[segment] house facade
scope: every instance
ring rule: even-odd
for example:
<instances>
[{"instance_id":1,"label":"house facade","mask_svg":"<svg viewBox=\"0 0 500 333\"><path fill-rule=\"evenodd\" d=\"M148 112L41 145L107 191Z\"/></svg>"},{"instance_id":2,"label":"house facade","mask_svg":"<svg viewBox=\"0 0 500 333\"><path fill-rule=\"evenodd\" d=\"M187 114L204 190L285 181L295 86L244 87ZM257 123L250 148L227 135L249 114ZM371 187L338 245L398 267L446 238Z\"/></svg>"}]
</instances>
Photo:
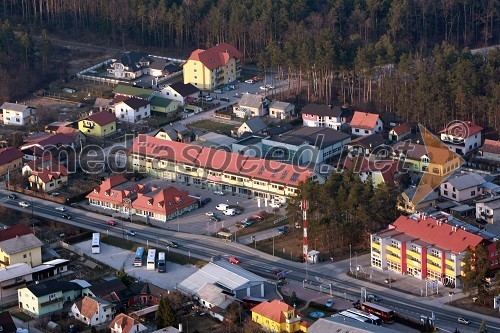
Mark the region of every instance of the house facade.
<instances>
[{"instance_id":1,"label":"house facade","mask_svg":"<svg viewBox=\"0 0 500 333\"><path fill-rule=\"evenodd\" d=\"M406 122L406 123L401 124L394 127L389 131L389 139L392 141L401 141L410 137L412 133L411 123Z\"/></svg>"},{"instance_id":2,"label":"house facade","mask_svg":"<svg viewBox=\"0 0 500 333\"><path fill-rule=\"evenodd\" d=\"M124 100L114 105L114 111L115 115L119 120L130 123L135 123L145 119L149 118L151 113L149 101L142 99L132 97Z\"/></svg>"},{"instance_id":3,"label":"house facade","mask_svg":"<svg viewBox=\"0 0 500 333\"><path fill-rule=\"evenodd\" d=\"M475 173L470 173L472 174L459 175L444 182L440 186L440 195L445 198L460 202L463 201L481 196L483 192L481 185L486 182L483 177Z\"/></svg>"},{"instance_id":4,"label":"house facade","mask_svg":"<svg viewBox=\"0 0 500 333\"><path fill-rule=\"evenodd\" d=\"M32 171L28 179L31 189L35 189L39 191L48 192L56 190L68 184L68 171L63 165L59 164L55 164L42 168L38 168Z\"/></svg>"},{"instance_id":5,"label":"house facade","mask_svg":"<svg viewBox=\"0 0 500 333\"><path fill-rule=\"evenodd\" d=\"M181 123L177 122L175 123L171 123L164 126L159 129L154 135L154 137L162 139L171 141L175 141L187 143L194 141L194 135L192 131Z\"/></svg>"},{"instance_id":6,"label":"house facade","mask_svg":"<svg viewBox=\"0 0 500 333\"><path fill-rule=\"evenodd\" d=\"M408 188L401 193L401 199L398 203L398 209L407 213L413 214L421 211L430 207L434 207L437 205L437 201L439 197L436 192L434 192L430 186L426 185L421 185L418 187L424 187L425 193L430 192L427 196L419 200L414 198L417 191L417 187L412 187Z\"/></svg>"},{"instance_id":7,"label":"house facade","mask_svg":"<svg viewBox=\"0 0 500 333\"><path fill-rule=\"evenodd\" d=\"M176 82L164 87L159 93L161 97L173 100L178 102L180 106L184 106L188 101L192 100L196 100L200 94L200 90L196 87L190 83Z\"/></svg>"},{"instance_id":8,"label":"house facade","mask_svg":"<svg viewBox=\"0 0 500 333\"><path fill-rule=\"evenodd\" d=\"M273 101L269 106L269 115L271 118L282 119L282 120L291 118L294 113L295 107L293 104L284 102L277 101Z\"/></svg>"},{"instance_id":9,"label":"house facade","mask_svg":"<svg viewBox=\"0 0 500 333\"><path fill-rule=\"evenodd\" d=\"M142 188L142 184L129 181L121 175L114 175L104 181L85 197L89 200L90 205L126 214L131 214L131 202L136 198L138 193Z\"/></svg>"},{"instance_id":10,"label":"house facade","mask_svg":"<svg viewBox=\"0 0 500 333\"><path fill-rule=\"evenodd\" d=\"M496 140L494 140L486 139L483 144L479 151L479 156L483 158L491 161L500 162L500 141Z\"/></svg>"},{"instance_id":11,"label":"house facade","mask_svg":"<svg viewBox=\"0 0 500 333\"><path fill-rule=\"evenodd\" d=\"M20 288L24 288L28 284L32 282L32 269L29 264L23 263L17 263L0 269L0 300L3 304L3 298L10 298L17 295L17 290Z\"/></svg>"},{"instance_id":12,"label":"house facade","mask_svg":"<svg viewBox=\"0 0 500 333\"><path fill-rule=\"evenodd\" d=\"M48 281L37 284L30 285L24 288L18 290L18 306L20 310L35 318L41 317L52 313L62 311L65 303L74 301L78 297L80 297L82 288L79 284L72 282L53 280L48 280Z\"/></svg>"},{"instance_id":13,"label":"house facade","mask_svg":"<svg viewBox=\"0 0 500 333\"><path fill-rule=\"evenodd\" d=\"M462 274L462 261L467 248L473 248L480 244L486 245L490 252L494 243L480 235L467 230L464 224L452 219L448 216L443 214L433 217L414 215L408 216L400 216L388 229L371 235L371 266L375 269L388 270L397 274L410 275L423 280L433 280L454 287L460 284L458 277ZM490 260L492 264L489 269L495 269L498 265L498 254L492 251Z\"/></svg>"},{"instance_id":14,"label":"house facade","mask_svg":"<svg viewBox=\"0 0 500 333\"><path fill-rule=\"evenodd\" d=\"M36 120L34 118L36 114L36 108L27 105L14 103L4 102L1 107L3 116L3 121L4 125L9 125L22 126L30 124Z\"/></svg>"},{"instance_id":15,"label":"house facade","mask_svg":"<svg viewBox=\"0 0 500 333\"><path fill-rule=\"evenodd\" d=\"M18 149L11 147L5 148L0 148L0 178L5 177L8 173L15 172L21 169L23 163L22 161L24 154Z\"/></svg>"},{"instance_id":16,"label":"house facade","mask_svg":"<svg viewBox=\"0 0 500 333\"><path fill-rule=\"evenodd\" d=\"M34 235L29 227L23 224L19 224L6 229L0 230L0 267L4 267L19 263L26 263L32 267L40 265L42 262L42 249L43 243Z\"/></svg>"},{"instance_id":17,"label":"house facade","mask_svg":"<svg viewBox=\"0 0 500 333\"><path fill-rule=\"evenodd\" d=\"M329 105L323 105L311 103L305 106L302 110L302 115L303 125L309 127L326 127L331 128L337 130L342 130L347 128L348 124L347 122L352 113L350 109L337 106L333 107L333 108Z\"/></svg>"},{"instance_id":18,"label":"house facade","mask_svg":"<svg viewBox=\"0 0 500 333\"><path fill-rule=\"evenodd\" d=\"M220 85L230 83L234 81L241 76L241 66L240 61L244 55L230 44L222 43L205 50L201 49L194 50L183 66L184 83L190 83L202 90L211 90Z\"/></svg>"},{"instance_id":19,"label":"house facade","mask_svg":"<svg viewBox=\"0 0 500 333\"><path fill-rule=\"evenodd\" d=\"M162 178L184 182L194 186L208 188L212 190L220 190L240 196L265 198L285 202L289 196L296 195L299 183L307 179L321 183L325 182L323 178L311 169L294 166L288 164L249 157L216 149L192 145L178 142L168 141L145 135L139 135L135 140L129 156L131 164L135 170L150 173Z\"/></svg>"},{"instance_id":20,"label":"house facade","mask_svg":"<svg viewBox=\"0 0 500 333\"><path fill-rule=\"evenodd\" d=\"M254 117L245 122L238 128L237 132L238 136L242 136L244 133L261 134L265 131L268 127L260 117Z\"/></svg>"},{"instance_id":21,"label":"house facade","mask_svg":"<svg viewBox=\"0 0 500 333\"><path fill-rule=\"evenodd\" d=\"M355 111L350 123L352 135L359 136L369 135L377 133L381 133L383 130L383 123L378 114L375 114L358 111Z\"/></svg>"},{"instance_id":22,"label":"house facade","mask_svg":"<svg viewBox=\"0 0 500 333\"><path fill-rule=\"evenodd\" d=\"M285 332L291 333L298 332L307 332L309 325L304 322L295 308L280 300L274 300L270 302L263 302L255 306L251 309L252 315L252 321L253 321L262 326L263 330L269 332L274 332L278 333Z\"/></svg>"},{"instance_id":23,"label":"house facade","mask_svg":"<svg viewBox=\"0 0 500 333\"><path fill-rule=\"evenodd\" d=\"M78 127L80 131L86 135L101 137L104 137L115 133L117 128L117 117L113 113L106 111L99 111L101 112L94 113L85 118L78 121Z\"/></svg>"},{"instance_id":24,"label":"house facade","mask_svg":"<svg viewBox=\"0 0 500 333\"><path fill-rule=\"evenodd\" d=\"M179 102L172 99L165 98L156 96L155 96L151 98L150 103L150 108L151 112L154 112L166 114L171 114L175 112L176 112L179 107Z\"/></svg>"},{"instance_id":25,"label":"house facade","mask_svg":"<svg viewBox=\"0 0 500 333\"><path fill-rule=\"evenodd\" d=\"M97 326L103 324L112 320L114 315L114 305L104 300L97 297L85 296L84 298L74 303L71 308L69 315L75 318L88 326Z\"/></svg>"},{"instance_id":26,"label":"house facade","mask_svg":"<svg viewBox=\"0 0 500 333\"><path fill-rule=\"evenodd\" d=\"M465 155L472 151L481 147L482 145L482 134L483 128L469 121L463 122L456 122L439 132L441 141L451 150L456 153L461 155Z\"/></svg>"},{"instance_id":27,"label":"house facade","mask_svg":"<svg viewBox=\"0 0 500 333\"><path fill-rule=\"evenodd\" d=\"M476 202L476 220L481 220L487 223L492 224L500 222L500 195L495 197L487 198Z\"/></svg>"},{"instance_id":28,"label":"house facade","mask_svg":"<svg viewBox=\"0 0 500 333\"><path fill-rule=\"evenodd\" d=\"M265 102L266 100L264 96L257 94L244 93L239 102L233 106L233 111L236 116L240 118L251 117L259 117L263 116L267 114L267 110L265 107Z\"/></svg>"},{"instance_id":29,"label":"house facade","mask_svg":"<svg viewBox=\"0 0 500 333\"><path fill-rule=\"evenodd\" d=\"M138 321L127 315L123 313L119 313L114 319L108 327L111 331L111 333L138 333L147 332L147 327L142 324Z\"/></svg>"}]
</instances>

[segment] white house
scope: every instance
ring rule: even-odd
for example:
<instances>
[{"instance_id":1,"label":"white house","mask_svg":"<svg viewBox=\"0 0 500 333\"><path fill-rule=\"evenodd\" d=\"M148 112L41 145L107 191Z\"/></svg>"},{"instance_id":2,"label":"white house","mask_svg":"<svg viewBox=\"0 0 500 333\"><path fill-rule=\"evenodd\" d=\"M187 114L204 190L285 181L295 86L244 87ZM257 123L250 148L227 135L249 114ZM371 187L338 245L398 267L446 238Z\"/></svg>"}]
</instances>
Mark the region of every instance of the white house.
<instances>
[{"instance_id":1,"label":"white house","mask_svg":"<svg viewBox=\"0 0 500 333\"><path fill-rule=\"evenodd\" d=\"M271 118L283 119L287 119L291 117L294 113L295 107L294 105L290 103L277 101L273 101L269 106L269 114Z\"/></svg>"},{"instance_id":2,"label":"white house","mask_svg":"<svg viewBox=\"0 0 500 333\"><path fill-rule=\"evenodd\" d=\"M496 196L482 200L476 202L476 220L483 220L490 224L499 223L500 221L500 196Z\"/></svg>"},{"instance_id":3,"label":"white house","mask_svg":"<svg viewBox=\"0 0 500 333\"><path fill-rule=\"evenodd\" d=\"M26 125L35 120L33 118L36 113L36 108L27 105L14 103L4 102L1 107L3 115L3 123L6 125L14 125L21 126Z\"/></svg>"},{"instance_id":4,"label":"white house","mask_svg":"<svg viewBox=\"0 0 500 333\"><path fill-rule=\"evenodd\" d=\"M266 105L267 101L264 96L256 94L244 93L238 103L238 104L233 106L233 111L237 117L243 118L252 116L253 117L258 117L266 115L267 113Z\"/></svg>"},{"instance_id":5,"label":"white house","mask_svg":"<svg viewBox=\"0 0 500 333\"><path fill-rule=\"evenodd\" d=\"M441 141L452 151L458 154L464 155L482 146L482 132L483 128L469 121L464 122L456 122L439 132Z\"/></svg>"},{"instance_id":6,"label":"white house","mask_svg":"<svg viewBox=\"0 0 500 333\"><path fill-rule=\"evenodd\" d=\"M348 118L352 115L352 111L348 108L336 106L332 108L330 105L326 105L314 104L312 103L305 106L302 111L302 115L303 125L309 127L326 127L334 129L339 130L343 129L347 127L347 122Z\"/></svg>"},{"instance_id":7,"label":"white house","mask_svg":"<svg viewBox=\"0 0 500 333\"><path fill-rule=\"evenodd\" d=\"M108 327L109 327L112 333L139 333L147 331L147 327L142 324L138 321L127 315L122 313L115 317L115 318Z\"/></svg>"},{"instance_id":8,"label":"white house","mask_svg":"<svg viewBox=\"0 0 500 333\"><path fill-rule=\"evenodd\" d=\"M184 106L185 102L191 102L195 100L199 97L200 91L199 89L190 83L177 82L170 85L164 87L160 92L160 97L161 97L178 101L180 106Z\"/></svg>"},{"instance_id":9,"label":"white house","mask_svg":"<svg viewBox=\"0 0 500 333\"><path fill-rule=\"evenodd\" d=\"M474 172L469 174L461 175L449 179L445 182L441 183L440 188L440 196L459 202L478 197L482 195L483 193L481 185L485 183L484 178Z\"/></svg>"},{"instance_id":10,"label":"white house","mask_svg":"<svg viewBox=\"0 0 500 333\"><path fill-rule=\"evenodd\" d=\"M368 135L382 132L383 128L383 123L378 114L375 114L358 111L355 111L350 124L352 131L351 131L353 135L360 136Z\"/></svg>"},{"instance_id":11,"label":"white house","mask_svg":"<svg viewBox=\"0 0 500 333\"><path fill-rule=\"evenodd\" d=\"M69 315L89 326L97 326L110 321L113 319L114 309L114 305L100 298L96 297L89 296L85 296L84 298L74 303L71 308Z\"/></svg>"},{"instance_id":12,"label":"white house","mask_svg":"<svg viewBox=\"0 0 500 333\"><path fill-rule=\"evenodd\" d=\"M139 121L145 119L149 118L151 113L149 101L142 99L132 97L119 102L114 105L115 114L118 119L125 122L134 123Z\"/></svg>"}]
</instances>

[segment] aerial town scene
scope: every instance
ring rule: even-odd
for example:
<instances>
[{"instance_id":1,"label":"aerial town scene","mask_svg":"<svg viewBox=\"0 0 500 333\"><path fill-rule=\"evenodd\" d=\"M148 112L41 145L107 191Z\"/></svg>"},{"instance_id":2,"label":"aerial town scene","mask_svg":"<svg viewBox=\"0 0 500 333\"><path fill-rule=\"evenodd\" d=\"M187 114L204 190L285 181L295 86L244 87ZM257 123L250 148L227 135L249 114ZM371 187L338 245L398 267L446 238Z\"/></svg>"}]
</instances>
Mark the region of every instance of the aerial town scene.
<instances>
[{"instance_id":1,"label":"aerial town scene","mask_svg":"<svg viewBox=\"0 0 500 333\"><path fill-rule=\"evenodd\" d=\"M257 333L261 332L354 333L431 332L464 333L500 332L500 7L497 0L74 0L3 0L0 9L0 333Z\"/></svg>"}]
</instances>

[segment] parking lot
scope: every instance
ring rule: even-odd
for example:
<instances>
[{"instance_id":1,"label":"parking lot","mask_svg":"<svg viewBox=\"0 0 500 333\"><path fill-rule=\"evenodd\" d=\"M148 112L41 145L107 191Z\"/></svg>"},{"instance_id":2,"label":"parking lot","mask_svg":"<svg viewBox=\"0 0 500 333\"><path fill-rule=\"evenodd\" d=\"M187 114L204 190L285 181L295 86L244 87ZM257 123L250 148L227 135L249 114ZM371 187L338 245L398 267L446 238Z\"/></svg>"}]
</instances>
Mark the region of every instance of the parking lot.
<instances>
[{"instance_id":1,"label":"parking lot","mask_svg":"<svg viewBox=\"0 0 500 333\"><path fill-rule=\"evenodd\" d=\"M91 239L74 245L96 260L117 270L123 269L129 275L140 281L147 281L167 290L174 290L176 284L182 281L195 272L197 268L190 265L179 265L168 261L168 253L166 254L167 262L167 273L159 273L156 271L150 271L146 270L146 263L141 267L133 267L134 257L134 252L106 244L101 241L99 254L92 254L89 250L91 247Z\"/></svg>"}]
</instances>

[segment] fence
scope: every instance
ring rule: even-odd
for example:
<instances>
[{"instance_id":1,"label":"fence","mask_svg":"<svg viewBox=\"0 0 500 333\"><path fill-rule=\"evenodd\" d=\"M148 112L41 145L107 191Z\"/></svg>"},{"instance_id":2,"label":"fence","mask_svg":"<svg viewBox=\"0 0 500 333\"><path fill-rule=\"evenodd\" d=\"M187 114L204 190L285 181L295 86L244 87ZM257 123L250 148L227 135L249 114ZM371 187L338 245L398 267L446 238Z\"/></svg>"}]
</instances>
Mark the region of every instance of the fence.
<instances>
[{"instance_id":1,"label":"fence","mask_svg":"<svg viewBox=\"0 0 500 333\"><path fill-rule=\"evenodd\" d=\"M231 116L230 114L226 114L222 113L214 112L214 116L215 118L219 118L229 120L231 120Z\"/></svg>"},{"instance_id":2,"label":"fence","mask_svg":"<svg viewBox=\"0 0 500 333\"><path fill-rule=\"evenodd\" d=\"M49 194L41 192L37 192L32 190L30 190L14 185L11 184L8 186L9 190L20 193L28 195L59 203L64 204L68 201L65 197L56 197L52 196Z\"/></svg>"},{"instance_id":3,"label":"fence","mask_svg":"<svg viewBox=\"0 0 500 333\"><path fill-rule=\"evenodd\" d=\"M69 244L62 241L58 241L53 243L52 244L51 242L50 247L55 249L56 248L61 247L70 251L82 257L86 256L85 255L84 251L74 246Z\"/></svg>"}]
</instances>

